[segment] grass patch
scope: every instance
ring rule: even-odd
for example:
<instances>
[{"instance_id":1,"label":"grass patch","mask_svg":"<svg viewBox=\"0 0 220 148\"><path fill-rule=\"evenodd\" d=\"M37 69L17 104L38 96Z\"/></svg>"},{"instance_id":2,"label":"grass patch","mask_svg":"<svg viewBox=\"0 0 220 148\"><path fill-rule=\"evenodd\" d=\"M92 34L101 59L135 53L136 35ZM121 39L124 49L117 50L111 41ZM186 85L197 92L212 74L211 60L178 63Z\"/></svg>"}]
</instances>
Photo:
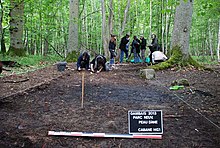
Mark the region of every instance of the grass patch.
<instances>
[{"instance_id":1,"label":"grass patch","mask_svg":"<svg viewBox=\"0 0 220 148\"><path fill-rule=\"evenodd\" d=\"M29 55L22 57L13 57L0 55L0 60L3 61L15 61L17 62L22 66L10 68L6 68L12 70L6 74L0 74L0 77L2 77L6 75L15 74L21 74L33 71L46 67L55 63L59 61L63 61L63 59L55 55L49 55L45 56L37 55Z\"/></svg>"},{"instance_id":2,"label":"grass patch","mask_svg":"<svg viewBox=\"0 0 220 148\"><path fill-rule=\"evenodd\" d=\"M181 67L194 66L196 68L206 68L203 66L195 60L190 56L186 55L183 54L180 48L180 47L177 46L173 48L172 51L171 55L173 55L166 61L149 67L155 70L161 70L170 68L175 67Z\"/></svg>"},{"instance_id":3,"label":"grass patch","mask_svg":"<svg viewBox=\"0 0 220 148\"><path fill-rule=\"evenodd\" d=\"M196 62L197 60L200 64L205 65L214 65L218 64L217 56L215 56L213 60L211 57L212 56L192 56L192 57Z\"/></svg>"}]
</instances>

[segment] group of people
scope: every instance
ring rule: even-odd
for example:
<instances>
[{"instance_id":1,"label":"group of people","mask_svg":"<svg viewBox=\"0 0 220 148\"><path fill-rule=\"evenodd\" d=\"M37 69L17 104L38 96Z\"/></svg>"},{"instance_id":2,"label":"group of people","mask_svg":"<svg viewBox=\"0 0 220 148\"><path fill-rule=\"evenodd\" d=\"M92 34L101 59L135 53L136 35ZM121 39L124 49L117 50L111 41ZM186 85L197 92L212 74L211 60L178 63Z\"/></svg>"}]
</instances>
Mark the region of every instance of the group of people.
<instances>
[{"instance_id":1,"label":"group of people","mask_svg":"<svg viewBox=\"0 0 220 148\"><path fill-rule=\"evenodd\" d=\"M120 54L120 58L119 62L122 63L124 59L124 54L125 56L126 62L128 61L132 54L133 54L134 58L134 63L137 63L141 61L143 62L147 61L146 60L145 52L146 53L147 42L143 35L140 36L140 39L136 36L133 37L133 41L132 41L130 46L131 46L130 54L128 54L129 52L130 37L129 34L127 34L121 39L119 47L121 53ZM161 58L162 53L163 55L162 59L159 59L161 61L163 61L167 59L167 57L161 52L159 50L160 47L158 43L158 40L155 34L152 34L151 37L152 40L150 45L148 45L149 49L150 49L150 53L149 57L150 61L148 62L153 63L159 62L157 58ZM160 56L157 55L160 54ZM159 52L154 52L157 51ZM109 49L110 51L110 48Z\"/></svg>"},{"instance_id":2,"label":"group of people","mask_svg":"<svg viewBox=\"0 0 220 148\"><path fill-rule=\"evenodd\" d=\"M150 45L147 46L147 42L143 35L140 36L140 39L136 36L133 37L133 40L130 46L130 36L131 35L127 34L125 36L121 38L120 45L119 44L120 54L120 58L118 62L123 63L124 59L124 55L127 63L128 61L132 54L133 54L134 59L134 63L142 62L146 62L146 57L145 55L146 51L146 47L149 47L150 51L149 58L149 63L155 64L167 60L167 57L162 53L164 52L159 51L160 46L159 48L158 40L155 34L152 34L151 37L152 40ZM98 72L105 71L107 70L107 64L106 66L107 61L105 56L101 55L96 55L94 59L90 62L90 55L86 52L85 52L79 56L77 63L77 70L80 71L83 67L87 70L91 70L93 72ZM116 45L116 35L111 35L111 37L109 43L109 50L110 56L109 67L108 69L111 70L111 68L115 63L115 57L117 56ZM129 52L129 47L131 46L130 55Z\"/></svg>"},{"instance_id":3,"label":"group of people","mask_svg":"<svg viewBox=\"0 0 220 148\"><path fill-rule=\"evenodd\" d=\"M84 68L84 69L89 70L89 71L98 73L102 71L106 71L106 61L107 63L105 56L101 55L96 55L94 59L90 62L90 54L89 56L88 52L83 52L79 57L77 61L77 70L80 71Z\"/></svg>"}]
</instances>

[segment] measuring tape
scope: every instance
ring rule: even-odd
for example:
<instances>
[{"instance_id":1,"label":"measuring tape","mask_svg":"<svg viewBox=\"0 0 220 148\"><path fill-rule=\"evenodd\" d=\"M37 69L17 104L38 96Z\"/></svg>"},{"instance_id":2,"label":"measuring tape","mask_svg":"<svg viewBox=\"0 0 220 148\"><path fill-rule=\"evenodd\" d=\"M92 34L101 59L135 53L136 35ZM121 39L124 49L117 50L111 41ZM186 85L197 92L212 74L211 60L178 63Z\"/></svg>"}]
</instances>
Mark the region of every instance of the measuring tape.
<instances>
[{"instance_id":1,"label":"measuring tape","mask_svg":"<svg viewBox=\"0 0 220 148\"><path fill-rule=\"evenodd\" d=\"M81 137L92 137L109 138L132 138L137 139L135 138L142 139L162 139L162 135L141 135L125 134L112 134L100 133L96 133L80 132L72 132L58 131L60 132L52 131L48 131L48 135L51 136L64 136Z\"/></svg>"}]
</instances>

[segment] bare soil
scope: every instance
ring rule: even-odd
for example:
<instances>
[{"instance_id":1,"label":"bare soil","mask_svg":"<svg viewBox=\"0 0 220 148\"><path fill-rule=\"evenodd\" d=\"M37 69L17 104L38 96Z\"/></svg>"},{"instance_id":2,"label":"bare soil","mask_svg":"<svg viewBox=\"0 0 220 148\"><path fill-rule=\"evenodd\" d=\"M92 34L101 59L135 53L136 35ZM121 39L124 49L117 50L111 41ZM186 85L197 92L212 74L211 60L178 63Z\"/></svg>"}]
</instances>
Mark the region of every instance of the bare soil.
<instances>
[{"instance_id":1,"label":"bare soil","mask_svg":"<svg viewBox=\"0 0 220 148\"><path fill-rule=\"evenodd\" d=\"M220 66L211 67L216 71L206 71L198 70L193 68L171 69L156 72L156 78L152 80L147 80L140 77L139 70L147 67L140 64L129 64L127 65L116 65L117 68L109 72L102 72L98 74L92 74L85 71L85 85L84 108L81 108L82 80L82 73L75 70L68 69L63 72L58 72L56 65L51 66L40 70L19 75L12 75L0 78L0 147L25 147L30 148L34 147L51 148L71 147L82 148L160 148L220 148ZM163 120L164 132L161 140L149 139L100 138L84 137L74 137L48 136L48 131L90 132L94 132L122 134L128 134L128 110L156 110L158 109L163 111ZM168 89L173 81L183 78L189 80L190 86L180 90L172 91ZM75 64L68 64L69 68L75 68Z\"/></svg>"}]
</instances>

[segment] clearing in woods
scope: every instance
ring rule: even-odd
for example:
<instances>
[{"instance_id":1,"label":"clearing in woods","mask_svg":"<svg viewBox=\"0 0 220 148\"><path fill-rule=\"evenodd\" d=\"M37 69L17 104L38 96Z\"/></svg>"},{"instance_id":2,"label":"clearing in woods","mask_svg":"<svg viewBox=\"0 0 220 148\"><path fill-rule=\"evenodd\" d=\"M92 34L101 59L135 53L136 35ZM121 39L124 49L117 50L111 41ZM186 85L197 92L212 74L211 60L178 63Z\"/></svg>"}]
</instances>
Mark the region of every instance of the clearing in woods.
<instances>
[{"instance_id":1,"label":"clearing in woods","mask_svg":"<svg viewBox=\"0 0 220 148\"><path fill-rule=\"evenodd\" d=\"M131 64L118 66L113 71L96 74L85 73L84 108L81 108L81 92L82 73L75 70L67 70L63 72L58 72L55 65L30 73L19 75L13 75L0 78L0 99L0 147L54 147L73 147L82 148L99 147L104 148L115 147L144 148L149 147L153 148L164 147L220 147L220 77L220 66L214 66L215 72L205 71L200 71L193 68L185 68L178 70L172 69L156 72L156 78L152 80L146 80L139 77L139 70L145 66L140 65ZM75 137L69 137L47 136L49 130L59 131L82 132L98 132L124 134L128 134L128 110L163 110L163 121L164 131L162 140L144 139L103 138ZM172 81L183 78L187 79L191 86L175 91L168 90ZM70 67L74 66L71 63Z\"/></svg>"}]
</instances>

